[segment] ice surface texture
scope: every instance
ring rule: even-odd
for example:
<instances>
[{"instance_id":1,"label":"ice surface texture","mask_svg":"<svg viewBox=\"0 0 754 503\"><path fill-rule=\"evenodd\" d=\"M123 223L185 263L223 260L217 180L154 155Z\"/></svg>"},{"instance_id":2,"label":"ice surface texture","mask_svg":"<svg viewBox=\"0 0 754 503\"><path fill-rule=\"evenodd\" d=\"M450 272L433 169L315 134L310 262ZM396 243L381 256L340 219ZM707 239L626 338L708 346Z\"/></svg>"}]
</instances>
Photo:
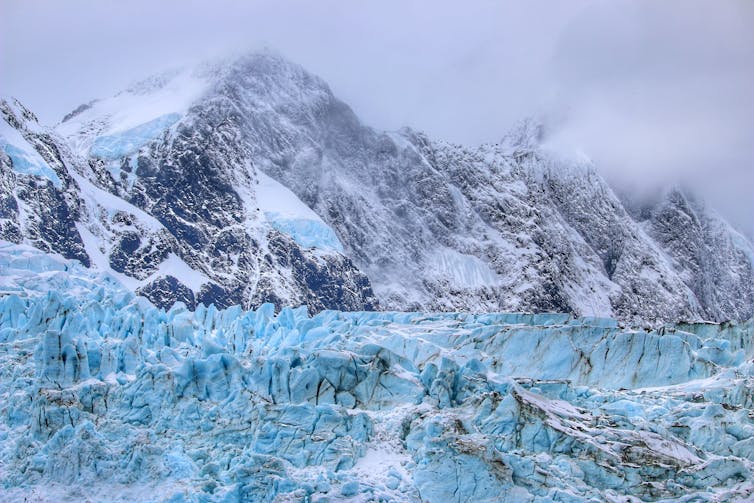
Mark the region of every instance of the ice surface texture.
<instances>
[{"instance_id":1,"label":"ice surface texture","mask_svg":"<svg viewBox=\"0 0 754 503\"><path fill-rule=\"evenodd\" d=\"M332 229L327 226L320 221L307 219L295 218L286 217L274 212L268 212L264 214L268 220L275 229L292 237L297 243L306 248L315 248L325 250L343 251L342 246Z\"/></svg>"},{"instance_id":2,"label":"ice surface texture","mask_svg":"<svg viewBox=\"0 0 754 503\"><path fill-rule=\"evenodd\" d=\"M4 498L57 501L64 498L118 501L474 501L625 501L625 496L656 500L732 501L753 496L754 324L668 326L654 331L624 328L613 320L542 314L450 314L324 311L310 318L305 309L283 309L277 316L269 303L254 311L199 306L192 312L179 304L165 312L122 288L117 282L70 261L39 253L30 247L0 246L0 273L7 293L0 298L0 482Z\"/></svg>"},{"instance_id":3,"label":"ice surface texture","mask_svg":"<svg viewBox=\"0 0 754 503\"><path fill-rule=\"evenodd\" d=\"M108 135L103 135L96 138L90 150L90 154L94 157L110 160L116 160L125 157L137 151L143 146L164 134L167 129L178 121L181 116L175 113L162 116L130 129L121 132Z\"/></svg>"}]
</instances>

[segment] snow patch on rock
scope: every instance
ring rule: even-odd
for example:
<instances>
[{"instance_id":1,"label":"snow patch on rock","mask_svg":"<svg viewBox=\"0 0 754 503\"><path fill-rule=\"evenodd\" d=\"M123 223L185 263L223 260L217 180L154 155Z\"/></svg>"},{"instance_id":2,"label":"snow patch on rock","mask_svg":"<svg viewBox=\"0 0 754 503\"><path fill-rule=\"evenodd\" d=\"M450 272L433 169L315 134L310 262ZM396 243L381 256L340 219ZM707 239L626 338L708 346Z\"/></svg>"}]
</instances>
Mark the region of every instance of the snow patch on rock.
<instances>
[{"instance_id":1,"label":"snow patch on rock","mask_svg":"<svg viewBox=\"0 0 754 503\"><path fill-rule=\"evenodd\" d=\"M62 182L55 172L28 141L14 128L9 125L5 120L0 120L0 148L10 157L13 170L18 173L26 175L30 175L46 179L52 182L54 186L58 188L62 187Z\"/></svg>"},{"instance_id":2,"label":"snow patch on rock","mask_svg":"<svg viewBox=\"0 0 754 503\"><path fill-rule=\"evenodd\" d=\"M256 191L256 199L258 206L271 226L277 230L291 236L297 243L306 248L316 248L323 251L343 252L343 247L332 229L311 209L302 202L292 191L261 171L257 171L257 177L258 183L255 187Z\"/></svg>"}]
</instances>

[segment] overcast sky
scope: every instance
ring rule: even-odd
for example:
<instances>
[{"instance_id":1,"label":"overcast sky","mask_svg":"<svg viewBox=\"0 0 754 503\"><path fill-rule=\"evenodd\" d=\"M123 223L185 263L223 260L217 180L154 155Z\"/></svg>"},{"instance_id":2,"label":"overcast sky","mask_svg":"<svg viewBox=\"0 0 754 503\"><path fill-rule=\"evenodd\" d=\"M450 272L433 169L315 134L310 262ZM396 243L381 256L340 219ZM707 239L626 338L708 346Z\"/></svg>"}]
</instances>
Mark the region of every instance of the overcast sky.
<instances>
[{"instance_id":1,"label":"overcast sky","mask_svg":"<svg viewBox=\"0 0 754 503\"><path fill-rule=\"evenodd\" d=\"M498 140L515 121L531 114L556 120L552 145L582 151L617 185L647 192L659 184L682 183L704 192L713 204L750 237L754 231L754 0L723 0L631 1L617 0L519 1L304 1L250 2L215 1L0 0L0 94L19 97L49 125L82 102L108 95L155 71L227 53L270 47L323 77L369 126L394 130L406 124L438 138L469 145Z\"/></svg>"}]
</instances>

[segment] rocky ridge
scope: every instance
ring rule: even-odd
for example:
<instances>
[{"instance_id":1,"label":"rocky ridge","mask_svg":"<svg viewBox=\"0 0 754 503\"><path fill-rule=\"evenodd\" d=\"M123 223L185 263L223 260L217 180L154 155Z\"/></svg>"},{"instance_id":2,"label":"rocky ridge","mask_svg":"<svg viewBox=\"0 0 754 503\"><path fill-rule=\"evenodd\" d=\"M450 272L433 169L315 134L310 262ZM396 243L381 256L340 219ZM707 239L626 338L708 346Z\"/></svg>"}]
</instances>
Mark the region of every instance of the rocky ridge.
<instances>
[{"instance_id":1,"label":"rocky ridge","mask_svg":"<svg viewBox=\"0 0 754 503\"><path fill-rule=\"evenodd\" d=\"M751 243L691 196L673 189L658 204L638 215L630 213L588 159L549 150L541 124L526 120L496 144L471 148L435 141L415 131L382 132L366 127L323 81L277 55L264 53L154 76L113 97L79 107L52 131L25 127L6 101L3 116L27 138L47 137L66 158L50 163L64 182L75 173L78 185L92 186L92 203L76 203L76 189L69 190L65 229L48 239L39 239L32 226L20 229L15 208L24 195L4 196L3 214L9 215L4 239L30 243L113 270L158 304L167 307L175 301L253 307L269 300L278 306L307 304L312 308L490 312L495 311L565 312L581 315L610 316L640 324L669 321L746 319L754 315L754 257ZM129 218L109 209L110 217L90 215L103 193L128 208ZM294 215L263 200L265 194L285 193L303 207ZM19 174L4 157L4 187L13 187L10 176L39 183L39 176ZM169 275L176 268L189 274Z\"/></svg>"}]
</instances>

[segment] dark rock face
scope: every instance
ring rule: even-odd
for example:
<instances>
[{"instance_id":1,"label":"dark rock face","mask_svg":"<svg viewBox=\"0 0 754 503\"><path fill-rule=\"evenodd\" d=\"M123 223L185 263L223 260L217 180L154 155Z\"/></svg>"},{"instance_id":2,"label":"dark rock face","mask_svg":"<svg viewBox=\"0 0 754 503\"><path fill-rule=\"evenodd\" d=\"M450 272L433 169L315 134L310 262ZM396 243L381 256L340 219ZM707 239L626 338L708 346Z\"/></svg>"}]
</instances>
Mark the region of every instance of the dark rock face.
<instances>
[{"instance_id":1,"label":"dark rock face","mask_svg":"<svg viewBox=\"0 0 754 503\"><path fill-rule=\"evenodd\" d=\"M349 107L338 100L323 81L275 55L260 53L187 73L203 90L187 99L184 108L159 117L178 117L136 145L125 126L113 125L101 102L93 102L72 114L57 130L69 140L22 126L32 114L21 111L6 119L50 158L64 185L58 196L52 183L19 190L13 176L31 184L32 177L16 174L5 161L0 194L0 231L6 239L26 240L82 260L102 254L108 268L134 281L134 287L161 306L176 301L254 307L266 301L280 306L306 304L312 309L362 309L568 312L583 315L615 316L623 320L652 323L677 320L746 318L754 315L754 277L751 244L718 218L680 192L672 192L659 204L633 215L586 160L565 158L541 147L544 129L533 121L523 122L499 143L471 149L436 141L408 129L393 133L378 132L362 125ZM291 236L272 227L260 206L259 181L265 174L284 186L322 219L342 243L343 251L308 248ZM182 96L173 74L150 79L125 92L134 103L169 90ZM60 219L43 230L19 221L19 206L48 191L53 201L33 211L38 222ZM175 256L194 282L161 267ZM112 148L99 154L94 148L104 138Z\"/></svg>"},{"instance_id":2,"label":"dark rock face","mask_svg":"<svg viewBox=\"0 0 754 503\"><path fill-rule=\"evenodd\" d=\"M196 305L196 300L193 291L181 283L179 280L172 276L165 276L157 279L136 291L137 293L147 298L156 306L161 308L168 309L177 302L182 302L191 310L195 309Z\"/></svg>"},{"instance_id":3,"label":"dark rock face","mask_svg":"<svg viewBox=\"0 0 754 503\"><path fill-rule=\"evenodd\" d=\"M19 207L14 191L16 186L16 177L10 169L10 160L0 150L0 159L4 159L0 163L0 168L2 175L0 178L0 239L15 243L19 243L23 240L23 236L19 221L19 217L18 213Z\"/></svg>"},{"instance_id":4,"label":"dark rock face","mask_svg":"<svg viewBox=\"0 0 754 503\"><path fill-rule=\"evenodd\" d=\"M12 158L0 153L0 238L29 244L92 265L83 238L87 235L91 253L103 255L97 266L121 275L131 288L164 309L179 301L192 308L200 303L222 307L238 304L250 309L270 300L278 306L307 304L312 312L324 309L361 310L379 307L366 276L360 273L349 259L336 252L323 253L301 247L297 242L262 224L253 200L244 203L236 190L239 181L253 194L254 170L239 170L245 162L234 149L221 125L208 120L195 127L180 126L171 141L155 142L132 162L127 158L114 161L122 171L119 177L112 176L112 164L99 158L81 159L72 152L65 140L33 123L29 112L20 113L21 105L3 102L4 119L52 166L62 182L60 187L42 177L14 171ZM162 266L184 262L189 274L202 276L201 284L191 289L179 274L170 274L170 267L154 278ZM139 176L135 183L128 184L129 176ZM84 107L68 121L91 108Z\"/></svg>"},{"instance_id":5,"label":"dark rock face","mask_svg":"<svg viewBox=\"0 0 754 503\"><path fill-rule=\"evenodd\" d=\"M75 195L77 188L65 170L64 159L53 138L45 134L35 133L26 128L28 123L36 124L36 117L18 102L12 104L0 100L0 114L7 123L25 134L30 147L34 148L60 180L60 186L56 186L51 180L32 176L25 176L14 171L14 160L4 152L0 152L0 200L1 238L17 243L25 239L34 246L44 251L58 253L67 258L78 260L89 267L90 261L75 224L79 217L79 202ZM23 223L20 217L22 208L24 217Z\"/></svg>"},{"instance_id":6,"label":"dark rock face","mask_svg":"<svg viewBox=\"0 0 754 503\"><path fill-rule=\"evenodd\" d=\"M30 229L31 235L37 237L33 241L36 247L46 251L55 251L67 258L79 260L83 265L90 266L90 260L85 250L80 236L75 226L76 208L70 208L62 193L54 189L49 185L42 187L30 187L26 190L17 191L19 199L29 206L36 206L36 215L39 219L38 223Z\"/></svg>"},{"instance_id":7,"label":"dark rock face","mask_svg":"<svg viewBox=\"0 0 754 503\"><path fill-rule=\"evenodd\" d=\"M137 231L127 230L120 234L116 242L114 242L109 257L109 266L115 271L139 279L143 279L156 270L156 266L165 260L171 248L163 243L158 236L147 236L144 243Z\"/></svg>"},{"instance_id":8,"label":"dark rock face","mask_svg":"<svg viewBox=\"0 0 754 503\"><path fill-rule=\"evenodd\" d=\"M299 248L290 245L286 236L279 234L270 240L270 250L277 264L281 267L289 268L299 287L303 291L309 292L304 303L313 311L317 312L324 309L328 309L328 305L337 305L344 306L348 310L378 310L378 304L367 277L358 271L349 259L343 256L324 261L317 261L307 257ZM270 296L275 293L269 292Z\"/></svg>"}]
</instances>

